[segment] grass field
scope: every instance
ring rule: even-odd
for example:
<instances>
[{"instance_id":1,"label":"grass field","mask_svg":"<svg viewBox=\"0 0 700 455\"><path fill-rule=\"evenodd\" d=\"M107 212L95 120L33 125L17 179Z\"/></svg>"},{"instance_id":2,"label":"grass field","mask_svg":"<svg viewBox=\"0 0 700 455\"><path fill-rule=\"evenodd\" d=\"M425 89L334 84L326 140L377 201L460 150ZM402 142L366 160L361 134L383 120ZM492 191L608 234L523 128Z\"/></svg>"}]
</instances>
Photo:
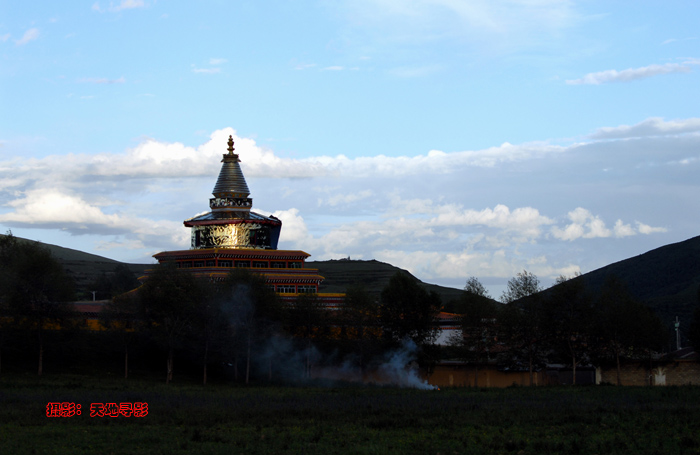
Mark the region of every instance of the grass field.
<instances>
[{"instance_id":1,"label":"grass field","mask_svg":"<svg viewBox=\"0 0 700 455\"><path fill-rule=\"evenodd\" d=\"M94 454L183 454L187 453L236 454L318 453L329 454L554 454L700 454L700 387L621 388L609 386L570 388L453 389L438 391L374 387L241 387L222 384L206 386L106 379L66 375L38 378L28 375L0 377L0 454L47 453ZM90 404L147 402L149 414L144 417L90 417ZM81 416L46 418L48 402L73 402L82 406Z\"/></svg>"}]
</instances>

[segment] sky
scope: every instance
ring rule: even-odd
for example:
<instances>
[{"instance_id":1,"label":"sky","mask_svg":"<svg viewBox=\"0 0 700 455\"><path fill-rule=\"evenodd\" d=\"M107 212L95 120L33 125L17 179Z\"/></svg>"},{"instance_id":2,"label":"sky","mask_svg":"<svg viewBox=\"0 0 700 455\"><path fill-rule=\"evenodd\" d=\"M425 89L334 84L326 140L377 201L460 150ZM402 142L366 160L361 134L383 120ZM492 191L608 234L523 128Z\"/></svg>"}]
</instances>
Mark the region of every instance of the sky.
<instances>
[{"instance_id":1,"label":"sky","mask_svg":"<svg viewBox=\"0 0 700 455\"><path fill-rule=\"evenodd\" d=\"M239 1L95 0L0 2L0 230L19 236L128 262L151 263L156 252L189 248L189 232L181 222L207 210L229 134L233 136L256 212L283 220L279 249L303 249L315 260L347 258L384 261L410 271L423 281L459 288L473 275L498 299L508 279L525 270L537 275L546 287L557 277L586 272L700 234L700 3L694 1L500 0L357 0Z\"/></svg>"}]
</instances>

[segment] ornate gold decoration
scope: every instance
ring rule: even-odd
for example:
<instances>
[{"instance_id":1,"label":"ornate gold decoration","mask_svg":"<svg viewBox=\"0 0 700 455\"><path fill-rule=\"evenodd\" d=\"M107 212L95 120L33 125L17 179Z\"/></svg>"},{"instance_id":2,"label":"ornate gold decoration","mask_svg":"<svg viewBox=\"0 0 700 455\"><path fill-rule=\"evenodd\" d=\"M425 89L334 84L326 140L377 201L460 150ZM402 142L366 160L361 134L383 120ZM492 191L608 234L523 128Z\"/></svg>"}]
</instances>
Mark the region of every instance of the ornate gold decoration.
<instances>
[{"instance_id":1,"label":"ornate gold decoration","mask_svg":"<svg viewBox=\"0 0 700 455\"><path fill-rule=\"evenodd\" d=\"M254 223L238 223L236 224L192 226L191 249L218 248L246 248L267 249L271 248L269 228L260 224Z\"/></svg>"}]
</instances>

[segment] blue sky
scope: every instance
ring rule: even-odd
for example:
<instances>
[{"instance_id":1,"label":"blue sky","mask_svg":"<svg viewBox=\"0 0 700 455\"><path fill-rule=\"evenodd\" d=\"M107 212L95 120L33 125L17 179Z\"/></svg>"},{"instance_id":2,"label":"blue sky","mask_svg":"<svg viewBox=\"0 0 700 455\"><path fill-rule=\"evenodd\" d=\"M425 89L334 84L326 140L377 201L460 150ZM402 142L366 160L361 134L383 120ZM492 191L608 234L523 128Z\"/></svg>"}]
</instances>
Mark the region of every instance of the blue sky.
<instances>
[{"instance_id":1,"label":"blue sky","mask_svg":"<svg viewBox=\"0 0 700 455\"><path fill-rule=\"evenodd\" d=\"M267 2L117 0L78 2L2 2L0 15L0 230L129 262L151 262L154 252L188 248L188 233L181 221L206 210L229 134L234 135L257 212L278 215L284 222L280 248L306 250L315 259L341 258L378 259L410 270L422 280L461 288L469 275L479 277L497 298L507 279L526 268L549 285L556 276L591 270L699 234L700 102L700 5L694 2L378 0Z\"/></svg>"}]
</instances>

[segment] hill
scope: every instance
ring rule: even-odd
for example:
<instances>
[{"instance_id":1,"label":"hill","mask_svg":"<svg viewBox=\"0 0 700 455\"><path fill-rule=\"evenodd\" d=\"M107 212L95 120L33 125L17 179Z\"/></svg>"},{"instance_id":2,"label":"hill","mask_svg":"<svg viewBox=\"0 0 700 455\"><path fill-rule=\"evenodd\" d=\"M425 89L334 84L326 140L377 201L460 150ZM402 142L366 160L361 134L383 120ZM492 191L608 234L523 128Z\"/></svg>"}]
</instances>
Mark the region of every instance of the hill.
<instances>
[{"instance_id":1,"label":"hill","mask_svg":"<svg viewBox=\"0 0 700 455\"><path fill-rule=\"evenodd\" d=\"M124 263L115 260L81 251L50 244L47 244L26 239L16 238L20 241L36 243L49 250L53 257L57 259L67 273L74 279L79 299L86 299L91 298L90 291L92 291L91 286L103 273L108 274L112 273L118 265ZM153 266L148 264L125 264L134 275L138 277L143 275L144 271Z\"/></svg>"},{"instance_id":2,"label":"hill","mask_svg":"<svg viewBox=\"0 0 700 455\"><path fill-rule=\"evenodd\" d=\"M305 264L310 268L316 268L325 279L321 286L321 292L344 292L349 286L359 283L363 285L369 293L378 298L382 290L388 283L391 277L399 271L412 276L409 272L389 264L374 260L343 260L315 261L310 261ZM459 297L461 290L422 282L414 277L412 277L420 282L427 291L433 291L439 294L444 304Z\"/></svg>"},{"instance_id":3,"label":"hill","mask_svg":"<svg viewBox=\"0 0 700 455\"><path fill-rule=\"evenodd\" d=\"M600 290L608 276L615 275L626 284L630 293L637 299L646 304L656 312L665 323L670 323L678 316L686 330L691 320L693 311L700 303L700 235L682 242L666 245L637 256L614 263L581 276L590 290L595 294Z\"/></svg>"},{"instance_id":4,"label":"hill","mask_svg":"<svg viewBox=\"0 0 700 455\"><path fill-rule=\"evenodd\" d=\"M308 268L316 268L325 279L322 284L320 291L327 293L342 293L352 284L361 283L366 287L367 291L377 298L392 276L399 271L410 274L406 271L392 265L374 260L365 261L349 260L331 260L329 261L311 261L306 263ZM76 283L77 289L82 298L86 298L91 290L90 285L104 273L108 274L114 271L115 267L123 263L112 259L60 246L36 242L49 249L54 257L61 263L68 274L72 276ZM420 282L427 290L438 292L444 304L458 297L461 290ZM146 269L151 268L153 264L127 264L128 268L138 277L143 275ZM22 241L34 242L30 240L17 238Z\"/></svg>"},{"instance_id":5,"label":"hill","mask_svg":"<svg viewBox=\"0 0 700 455\"><path fill-rule=\"evenodd\" d=\"M700 302L700 235L685 241L664 246L634 257L617 262L580 276L592 293L597 293L609 275L615 275L625 283L632 295L652 308L661 316L665 323L669 323L677 316L681 319L683 326L688 327L694 309ZM408 272L392 265L374 260L361 261L355 260L332 260L328 261L308 261L307 267L316 268L325 279L321 287L321 292L343 292L352 284L361 283L377 298L390 279L397 271ZM120 262L100 256L54 245L41 244L47 247L76 281L79 290L87 292L91 283L103 273L111 273ZM440 294L444 305L456 299L462 290L421 282L426 289ZM135 275L140 276L153 265L147 264L126 264Z\"/></svg>"}]
</instances>

